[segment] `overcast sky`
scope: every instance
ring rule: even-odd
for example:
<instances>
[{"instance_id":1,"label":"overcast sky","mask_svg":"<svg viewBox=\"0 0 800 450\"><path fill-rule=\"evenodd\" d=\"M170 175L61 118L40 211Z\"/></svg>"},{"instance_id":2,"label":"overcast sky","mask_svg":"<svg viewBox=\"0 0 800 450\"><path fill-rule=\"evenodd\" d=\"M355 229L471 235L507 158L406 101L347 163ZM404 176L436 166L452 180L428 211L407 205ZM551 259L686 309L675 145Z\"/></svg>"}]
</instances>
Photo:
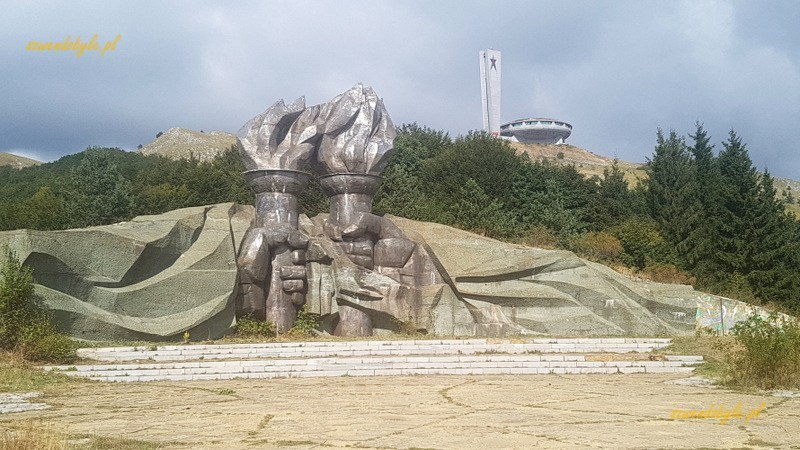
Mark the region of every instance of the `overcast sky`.
<instances>
[{"instance_id":1,"label":"overcast sky","mask_svg":"<svg viewBox=\"0 0 800 450\"><path fill-rule=\"evenodd\" d=\"M325 102L360 81L375 88L396 124L415 122L458 135L481 127L478 51L490 47L502 51L502 121L525 117L553 117L573 123L573 133L567 142L606 156L641 162L652 155L657 128L674 129L684 135L693 131L695 121L702 121L719 150L730 129L736 130L747 144L754 164L777 175L800 179L800 147L797 134L800 107L800 2L648 1L535 1L513 2L451 1L291 1L243 2L157 1L113 2L37 1L5 3L0 16L0 150L47 161L94 146L116 146L130 150L154 140L156 133L173 127L234 132L280 97L290 101L304 94L309 104ZM29 41L89 40L96 33L101 47L121 34L115 49L104 54L26 50Z\"/></svg>"}]
</instances>

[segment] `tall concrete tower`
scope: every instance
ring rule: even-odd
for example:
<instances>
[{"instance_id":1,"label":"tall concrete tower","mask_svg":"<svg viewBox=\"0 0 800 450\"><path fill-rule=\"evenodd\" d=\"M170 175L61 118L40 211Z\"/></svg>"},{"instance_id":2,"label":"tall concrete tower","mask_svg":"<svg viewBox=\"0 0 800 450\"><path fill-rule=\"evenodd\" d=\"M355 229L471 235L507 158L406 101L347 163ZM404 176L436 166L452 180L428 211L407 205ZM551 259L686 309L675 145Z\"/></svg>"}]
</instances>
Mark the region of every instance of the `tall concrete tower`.
<instances>
[{"instance_id":1,"label":"tall concrete tower","mask_svg":"<svg viewBox=\"0 0 800 450\"><path fill-rule=\"evenodd\" d=\"M501 87L501 52L493 49L479 51L480 57L481 89L483 120L483 129L495 136L500 136Z\"/></svg>"}]
</instances>

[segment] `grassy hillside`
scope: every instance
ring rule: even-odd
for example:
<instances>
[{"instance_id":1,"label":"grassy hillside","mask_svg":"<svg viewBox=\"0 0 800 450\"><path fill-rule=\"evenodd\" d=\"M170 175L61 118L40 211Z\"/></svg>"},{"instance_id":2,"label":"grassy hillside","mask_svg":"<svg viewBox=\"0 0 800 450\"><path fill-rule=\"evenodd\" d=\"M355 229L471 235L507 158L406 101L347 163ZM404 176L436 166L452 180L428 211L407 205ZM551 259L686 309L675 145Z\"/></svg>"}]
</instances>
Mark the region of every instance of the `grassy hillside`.
<instances>
[{"instance_id":1,"label":"grassy hillside","mask_svg":"<svg viewBox=\"0 0 800 450\"><path fill-rule=\"evenodd\" d=\"M32 159L7 153L0 152L0 166L12 166L18 168L28 167L41 164L40 162Z\"/></svg>"}]
</instances>

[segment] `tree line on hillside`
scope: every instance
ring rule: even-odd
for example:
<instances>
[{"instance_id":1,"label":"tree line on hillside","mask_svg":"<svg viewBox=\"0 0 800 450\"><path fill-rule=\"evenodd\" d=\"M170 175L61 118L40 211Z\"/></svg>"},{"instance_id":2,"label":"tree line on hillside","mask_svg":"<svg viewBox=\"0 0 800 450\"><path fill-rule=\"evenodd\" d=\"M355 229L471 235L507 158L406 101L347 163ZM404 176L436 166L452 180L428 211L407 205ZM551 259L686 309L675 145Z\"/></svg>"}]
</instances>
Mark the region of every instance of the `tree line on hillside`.
<instances>
[{"instance_id":1,"label":"tree line on hillside","mask_svg":"<svg viewBox=\"0 0 800 450\"><path fill-rule=\"evenodd\" d=\"M689 144L675 132L658 131L655 152L646 165L648 178L630 187L616 163L605 170L603 176L584 177L575 166L532 160L517 154L506 142L476 131L454 139L444 132L412 124L400 126L395 143L396 153L384 173L384 181L373 203L376 212L447 224L503 240L544 247L563 248L622 269L626 267L654 280L693 283L699 288L745 300L771 301L800 311L800 224L785 212L768 172L757 173L740 138L733 131L717 156L704 129L698 124ZM177 208L227 202L253 204L253 196L240 173L245 170L234 147L210 161L178 160L102 148L93 148L40 166L23 169L0 168L0 229L30 228L47 230L113 223L143 214L159 214ZM300 199L301 208L310 215L328 211L328 203L314 182Z\"/></svg>"}]
</instances>

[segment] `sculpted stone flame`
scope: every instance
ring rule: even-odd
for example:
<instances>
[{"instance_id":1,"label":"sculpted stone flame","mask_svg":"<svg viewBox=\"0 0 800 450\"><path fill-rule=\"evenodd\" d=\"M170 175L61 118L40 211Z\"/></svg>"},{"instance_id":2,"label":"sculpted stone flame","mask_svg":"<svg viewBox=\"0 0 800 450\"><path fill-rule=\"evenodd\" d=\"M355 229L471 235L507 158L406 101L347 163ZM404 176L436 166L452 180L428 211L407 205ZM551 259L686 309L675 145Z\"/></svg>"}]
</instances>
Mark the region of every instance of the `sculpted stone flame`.
<instances>
[{"instance_id":1,"label":"sculpted stone flame","mask_svg":"<svg viewBox=\"0 0 800 450\"><path fill-rule=\"evenodd\" d=\"M359 83L348 91L338 96L324 106L319 116L320 121L324 121L324 131L319 145L318 158L320 169L326 174L349 173L381 175L393 151L393 141L396 135L394 126L382 102L371 87L365 87Z\"/></svg>"},{"instance_id":2,"label":"sculpted stone flame","mask_svg":"<svg viewBox=\"0 0 800 450\"><path fill-rule=\"evenodd\" d=\"M247 171L273 169L306 170L315 151L316 144L321 136L322 128L318 120L321 107L318 105L305 109L305 99L301 97L287 107L281 99L266 110L266 111L247 122L237 134L241 145L240 154Z\"/></svg>"}]
</instances>

